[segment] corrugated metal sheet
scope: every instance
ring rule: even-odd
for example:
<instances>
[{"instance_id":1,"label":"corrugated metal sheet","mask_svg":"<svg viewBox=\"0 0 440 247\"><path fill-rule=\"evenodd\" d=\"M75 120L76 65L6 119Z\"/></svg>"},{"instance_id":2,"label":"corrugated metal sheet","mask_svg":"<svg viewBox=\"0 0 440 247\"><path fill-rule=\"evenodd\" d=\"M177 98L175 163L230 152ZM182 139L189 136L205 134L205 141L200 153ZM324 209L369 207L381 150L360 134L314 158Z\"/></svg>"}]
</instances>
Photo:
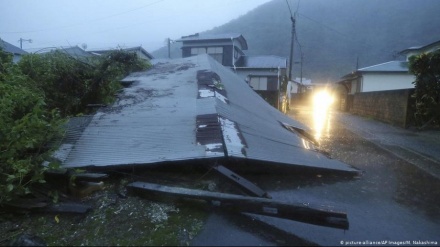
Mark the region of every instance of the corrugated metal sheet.
<instances>
[{"instance_id":1,"label":"corrugated metal sheet","mask_svg":"<svg viewBox=\"0 0 440 247\"><path fill-rule=\"evenodd\" d=\"M234 157L244 159L267 161L288 165L296 165L336 170L353 171L357 170L341 162L329 159L321 153L305 148L303 138L283 127L281 122L297 128L307 128L300 123L286 116L268 104L235 74L229 69L220 64L207 55L196 56L157 64L152 69L143 73L136 73L124 80L137 81L130 87L125 89L117 101L112 107L99 111L94 117L77 142L64 163L64 167L105 166L133 164L144 165L154 164L166 161L173 161L212 158ZM214 93L201 98L199 90L200 85L212 88ZM216 81L205 80L208 74Z\"/></svg>"}]
</instances>

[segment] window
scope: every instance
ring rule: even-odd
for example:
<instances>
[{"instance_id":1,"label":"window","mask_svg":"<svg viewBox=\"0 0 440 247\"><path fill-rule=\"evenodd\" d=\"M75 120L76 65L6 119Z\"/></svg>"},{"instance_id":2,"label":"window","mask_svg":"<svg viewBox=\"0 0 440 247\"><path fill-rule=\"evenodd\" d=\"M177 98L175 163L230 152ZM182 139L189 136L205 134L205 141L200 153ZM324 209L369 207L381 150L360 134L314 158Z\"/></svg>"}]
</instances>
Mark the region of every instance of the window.
<instances>
[{"instance_id":1,"label":"window","mask_svg":"<svg viewBox=\"0 0 440 247\"><path fill-rule=\"evenodd\" d=\"M267 77L251 77L250 84L251 87L255 90L267 90Z\"/></svg>"},{"instance_id":2,"label":"window","mask_svg":"<svg viewBox=\"0 0 440 247\"><path fill-rule=\"evenodd\" d=\"M223 62L223 47L208 47L207 49L207 53L217 61L222 64Z\"/></svg>"},{"instance_id":3,"label":"window","mask_svg":"<svg viewBox=\"0 0 440 247\"><path fill-rule=\"evenodd\" d=\"M223 47L206 47L208 48L202 47L198 47L194 48L191 48L191 56L200 55L198 54L203 54L207 53L217 61L220 63L223 63Z\"/></svg>"},{"instance_id":4,"label":"window","mask_svg":"<svg viewBox=\"0 0 440 247\"><path fill-rule=\"evenodd\" d=\"M191 48L191 56L200 55L198 54L203 54L207 53L206 50L206 48L202 47L204 48Z\"/></svg>"}]
</instances>

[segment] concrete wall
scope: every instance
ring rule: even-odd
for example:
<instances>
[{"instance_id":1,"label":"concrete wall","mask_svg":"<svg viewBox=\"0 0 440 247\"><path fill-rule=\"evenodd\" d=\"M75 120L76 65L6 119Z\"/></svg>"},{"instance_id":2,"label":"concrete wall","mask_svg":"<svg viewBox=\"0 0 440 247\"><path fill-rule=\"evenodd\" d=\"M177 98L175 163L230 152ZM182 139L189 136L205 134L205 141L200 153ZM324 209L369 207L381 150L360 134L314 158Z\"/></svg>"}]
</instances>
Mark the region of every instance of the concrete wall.
<instances>
[{"instance_id":1,"label":"concrete wall","mask_svg":"<svg viewBox=\"0 0 440 247\"><path fill-rule=\"evenodd\" d=\"M367 117L371 117L375 119L405 128L409 126L412 119L413 113L411 100L412 100L411 96L414 92L414 89L406 89L402 90L395 90L371 92L357 93L354 96L352 106L349 108L351 113Z\"/></svg>"},{"instance_id":2,"label":"concrete wall","mask_svg":"<svg viewBox=\"0 0 440 247\"><path fill-rule=\"evenodd\" d=\"M361 92L365 92L380 91L387 90L406 89L410 88L414 88L413 81L415 81L415 76L409 73L363 73L362 86Z\"/></svg>"}]
</instances>

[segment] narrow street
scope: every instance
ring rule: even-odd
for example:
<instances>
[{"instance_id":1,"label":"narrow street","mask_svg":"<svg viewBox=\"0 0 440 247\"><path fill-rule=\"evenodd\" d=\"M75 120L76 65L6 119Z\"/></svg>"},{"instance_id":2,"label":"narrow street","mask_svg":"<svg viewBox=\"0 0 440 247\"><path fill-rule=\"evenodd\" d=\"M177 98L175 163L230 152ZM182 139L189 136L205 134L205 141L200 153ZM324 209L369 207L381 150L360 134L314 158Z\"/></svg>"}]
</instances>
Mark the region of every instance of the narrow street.
<instances>
[{"instance_id":1,"label":"narrow street","mask_svg":"<svg viewBox=\"0 0 440 247\"><path fill-rule=\"evenodd\" d=\"M309 106L297 106L290 110L289 115L309 126L320 143L320 148L330 153L332 158L340 160L361 170L360 177L352 178L327 174L247 176L249 180L255 182L275 199L291 202L303 202L312 205L326 205L334 206L335 210L341 210L347 213L350 224L349 230L345 231L263 216L248 215L252 220L243 220L238 217L226 216L219 220L219 215L214 215L208 221L204 231L193 241L193 245L294 245L311 244L336 246L347 245L432 245L440 243L440 181L437 176L439 163L435 156L440 154L439 136L438 132L416 134L371 120L331 110L324 116L317 116ZM377 126L382 127L383 135L374 131ZM386 128L391 128L402 133L392 133ZM214 229L230 229L227 231L215 231ZM273 227L270 231L278 233L269 234L267 230ZM208 243L208 239L215 240Z\"/></svg>"},{"instance_id":2,"label":"narrow street","mask_svg":"<svg viewBox=\"0 0 440 247\"><path fill-rule=\"evenodd\" d=\"M293 192L287 193L280 191L271 191L272 195L287 199L300 198L306 201L313 200L325 204L325 201L336 203L337 207L344 207L349 216L350 228L347 232L337 230L305 225L300 223L290 223L274 224L296 235L318 244L327 245L336 245L346 241L435 241L440 242L439 231L440 233L440 209L439 205L440 195L440 180L412 164L379 147L375 141L367 140L362 136L356 135L344 119L344 113L330 112L326 118L313 116L313 111L305 106L292 109L290 116L312 126L316 136L320 139L322 148L326 150L335 158L362 170L362 175L356 180L332 183L324 181L320 186L307 185ZM358 129L367 130L369 125L376 121L364 120L355 125ZM440 154L440 145L434 146ZM357 116L358 121L363 119Z\"/></svg>"}]
</instances>

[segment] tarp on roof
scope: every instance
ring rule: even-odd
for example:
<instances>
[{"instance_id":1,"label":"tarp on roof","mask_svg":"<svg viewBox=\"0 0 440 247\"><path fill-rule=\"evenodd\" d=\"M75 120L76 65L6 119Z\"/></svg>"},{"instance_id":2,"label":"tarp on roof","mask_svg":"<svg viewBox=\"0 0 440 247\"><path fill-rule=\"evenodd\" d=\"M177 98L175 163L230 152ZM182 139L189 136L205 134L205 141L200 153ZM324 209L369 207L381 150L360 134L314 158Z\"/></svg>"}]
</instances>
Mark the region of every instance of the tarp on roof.
<instances>
[{"instance_id":1,"label":"tarp on roof","mask_svg":"<svg viewBox=\"0 0 440 247\"><path fill-rule=\"evenodd\" d=\"M125 89L116 102L110 107L100 110L93 118L76 143L63 163L63 167L140 165L144 166L172 161L232 158L272 162L288 166L302 166L335 170L356 171L355 169L339 161L330 159L324 155L310 148L309 142L295 131L290 131L297 128L308 129L300 123L286 116L268 104L234 73L230 69L223 66L205 54L197 56L172 60L155 64L152 69L145 72L134 73L123 80L127 82L132 82L131 86Z\"/></svg>"}]
</instances>

